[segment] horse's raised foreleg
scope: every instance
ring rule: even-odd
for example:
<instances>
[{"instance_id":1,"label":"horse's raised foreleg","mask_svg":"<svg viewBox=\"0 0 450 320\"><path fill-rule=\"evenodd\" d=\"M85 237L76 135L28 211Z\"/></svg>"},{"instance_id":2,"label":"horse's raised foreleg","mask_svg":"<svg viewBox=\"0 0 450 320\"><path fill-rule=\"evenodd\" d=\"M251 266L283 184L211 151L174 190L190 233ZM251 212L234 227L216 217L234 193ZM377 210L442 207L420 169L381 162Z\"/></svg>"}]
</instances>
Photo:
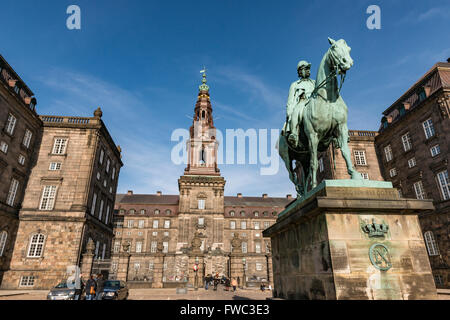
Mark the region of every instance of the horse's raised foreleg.
<instances>
[{"instance_id":1,"label":"horse's raised foreleg","mask_svg":"<svg viewBox=\"0 0 450 320\"><path fill-rule=\"evenodd\" d=\"M341 152L342 155L346 163L348 173L351 177L351 179L355 179L358 180L362 179L362 175L357 171L353 168L352 160L351 159L350 150L348 146L348 139L349 137L348 132L348 128L346 123L343 123L339 129L339 135L337 138L338 145L340 146Z\"/></svg>"},{"instance_id":2,"label":"horse's raised foreleg","mask_svg":"<svg viewBox=\"0 0 450 320\"><path fill-rule=\"evenodd\" d=\"M319 141L318 136L316 132L312 132L312 133L308 135L309 148L310 154L310 161L309 174L311 177L311 187L312 189L316 187L317 185L317 179L318 159L317 160L318 152L318 145Z\"/></svg>"}]
</instances>

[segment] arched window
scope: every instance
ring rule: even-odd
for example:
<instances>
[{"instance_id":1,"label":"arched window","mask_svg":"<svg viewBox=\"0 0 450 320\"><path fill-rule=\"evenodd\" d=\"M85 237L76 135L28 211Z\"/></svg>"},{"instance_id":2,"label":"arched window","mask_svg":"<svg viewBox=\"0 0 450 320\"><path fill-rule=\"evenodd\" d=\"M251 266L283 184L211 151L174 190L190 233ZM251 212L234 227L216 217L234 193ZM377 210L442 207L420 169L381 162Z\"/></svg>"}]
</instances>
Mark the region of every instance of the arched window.
<instances>
[{"instance_id":1,"label":"arched window","mask_svg":"<svg viewBox=\"0 0 450 320\"><path fill-rule=\"evenodd\" d=\"M257 211L255 211L254 214L255 217L259 217L259 212Z\"/></svg>"},{"instance_id":2,"label":"arched window","mask_svg":"<svg viewBox=\"0 0 450 320\"><path fill-rule=\"evenodd\" d=\"M155 209L154 213L155 215L159 215L160 211L159 209Z\"/></svg>"},{"instance_id":3,"label":"arched window","mask_svg":"<svg viewBox=\"0 0 450 320\"><path fill-rule=\"evenodd\" d=\"M145 214L146 212L146 210L145 209L141 209L140 212L141 214Z\"/></svg>"},{"instance_id":4,"label":"arched window","mask_svg":"<svg viewBox=\"0 0 450 320\"><path fill-rule=\"evenodd\" d=\"M433 232L432 231L428 231L424 233L425 242L426 244L429 256L434 256L439 255L439 249L436 243Z\"/></svg>"},{"instance_id":5,"label":"arched window","mask_svg":"<svg viewBox=\"0 0 450 320\"><path fill-rule=\"evenodd\" d=\"M277 212L275 210L273 213L272 211L272 216L277 216Z\"/></svg>"},{"instance_id":6,"label":"arched window","mask_svg":"<svg viewBox=\"0 0 450 320\"><path fill-rule=\"evenodd\" d=\"M241 211L240 214L241 216L245 216L245 211Z\"/></svg>"},{"instance_id":7,"label":"arched window","mask_svg":"<svg viewBox=\"0 0 450 320\"><path fill-rule=\"evenodd\" d=\"M230 216L235 216L235 212L233 211L231 211L229 212Z\"/></svg>"},{"instance_id":8,"label":"arched window","mask_svg":"<svg viewBox=\"0 0 450 320\"><path fill-rule=\"evenodd\" d=\"M165 211L166 215L170 215L171 214L171 210L169 209L168 209Z\"/></svg>"},{"instance_id":9,"label":"arched window","mask_svg":"<svg viewBox=\"0 0 450 320\"><path fill-rule=\"evenodd\" d=\"M268 216L268 212L266 211L264 211L263 214L264 216Z\"/></svg>"},{"instance_id":10,"label":"arched window","mask_svg":"<svg viewBox=\"0 0 450 320\"><path fill-rule=\"evenodd\" d=\"M28 257L40 257L42 256L45 238L46 237L42 234L38 233L37 234L33 234L30 240L30 243L28 251Z\"/></svg>"},{"instance_id":11,"label":"arched window","mask_svg":"<svg viewBox=\"0 0 450 320\"><path fill-rule=\"evenodd\" d=\"M2 256L6 245L7 236L7 232L6 231L2 231L0 234L0 257Z\"/></svg>"},{"instance_id":12,"label":"arched window","mask_svg":"<svg viewBox=\"0 0 450 320\"><path fill-rule=\"evenodd\" d=\"M135 209L130 209L129 212L129 214L135 214Z\"/></svg>"}]
</instances>

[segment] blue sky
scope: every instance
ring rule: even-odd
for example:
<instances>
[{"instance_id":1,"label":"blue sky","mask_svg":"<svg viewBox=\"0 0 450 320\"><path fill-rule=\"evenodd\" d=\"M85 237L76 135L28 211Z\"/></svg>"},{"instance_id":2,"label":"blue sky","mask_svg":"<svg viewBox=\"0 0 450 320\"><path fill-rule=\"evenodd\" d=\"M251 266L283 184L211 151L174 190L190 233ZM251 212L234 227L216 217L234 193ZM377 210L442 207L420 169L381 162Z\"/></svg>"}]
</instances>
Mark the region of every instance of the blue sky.
<instances>
[{"instance_id":1,"label":"blue sky","mask_svg":"<svg viewBox=\"0 0 450 320\"><path fill-rule=\"evenodd\" d=\"M328 46L327 37L344 38L351 47L355 64L348 74L341 93L349 108L349 128L355 129L377 130L382 112L437 61L445 61L450 55L450 3L446 1L255 1L248 0L208 1L115 1L88 0L22 1L2 0L0 38L1 53L34 92L38 100L37 111L42 114L91 116L94 109L100 105L103 110L103 119L116 143L122 146L124 166L120 175L119 192L153 193L159 190L173 194L178 192L177 178L183 173L184 165L174 165L169 158L174 143L170 139L173 129L189 127L200 80L199 70L206 64L216 126L219 130L243 128L267 129L281 128L285 117L285 104L290 83L296 79L296 64L301 58L311 61L313 79L319 63ZM259 165L221 165L221 171L227 182L225 193L230 196L240 192L246 195L284 196L295 191L281 162L279 174L270 176L260 176ZM67 30L66 25L66 8L74 3L81 8L81 30ZM366 29L366 9L371 3L381 7L381 30Z\"/></svg>"}]
</instances>

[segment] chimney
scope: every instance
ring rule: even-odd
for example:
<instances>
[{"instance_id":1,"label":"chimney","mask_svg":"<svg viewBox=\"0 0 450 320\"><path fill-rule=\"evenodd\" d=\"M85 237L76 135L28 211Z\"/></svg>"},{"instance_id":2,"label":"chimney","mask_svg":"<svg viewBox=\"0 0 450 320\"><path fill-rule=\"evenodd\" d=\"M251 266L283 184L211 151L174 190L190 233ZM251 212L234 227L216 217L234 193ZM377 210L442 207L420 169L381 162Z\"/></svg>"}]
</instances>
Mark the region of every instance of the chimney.
<instances>
[{"instance_id":1,"label":"chimney","mask_svg":"<svg viewBox=\"0 0 450 320\"><path fill-rule=\"evenodd\" d=\"M162 194L162 192L161 191L157 191L156 195L157 193L157 196L161 196Z\"/></svg>"},{"instance_id":2,"label":"chimney","mask_svg":"<svg viewBox=\"0 0 450 320\"><path fill-rule=\"evenodd\" d=\"M268 195L267 194L263 194L262 197L263 198L267 198Z\"/></svg>"},{"instance_id":3,"label":"chimney","mask_svg":"<svg viewBox=\"0 0 450 320\"><path fill-rule=\"evenodd\" d=\"M292 199L292 195L291 194L287 194L286 197L288 199Z\"/></svg>"},{"instance_id":4,"label":"chimney","mask_svg":"<svg viewBox=\"0 0 450 320\"><path fill-rule=\"evenodd\" d=\"M127 195L133 195L133 191L132 190L128 190Z\"/></svg>"},{"instance_id":5,"label":"chimney","mask_svg":"<svg viewBox=\"0 0 450 320\"><path fill-rule=\"evenodd\" d=\"M237 197L240 198L242 198L242 193L237 193Z\"/></svg>"}]
</instances>

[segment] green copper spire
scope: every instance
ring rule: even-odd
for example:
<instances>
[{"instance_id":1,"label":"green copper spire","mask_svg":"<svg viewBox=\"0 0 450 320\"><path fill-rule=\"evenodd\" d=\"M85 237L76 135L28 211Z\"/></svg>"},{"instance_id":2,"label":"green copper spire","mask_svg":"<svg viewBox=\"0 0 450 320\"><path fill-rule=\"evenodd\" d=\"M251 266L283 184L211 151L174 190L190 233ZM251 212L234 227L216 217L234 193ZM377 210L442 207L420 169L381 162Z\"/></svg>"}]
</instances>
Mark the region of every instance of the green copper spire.
<instances>
[{"instance_id":1,"label":"green copper spire","mask_svg":"<svg viewBox=\"0 0 450 320\"><path fill-rule=\"evenodd\" d=\"M205 83L207 82L206 77L206 68L202 68L204 69L199 72L202 73L202 84L199 86L199 90L202 91L209 91L209 86Z\"/></svg>"}]
</instances>

